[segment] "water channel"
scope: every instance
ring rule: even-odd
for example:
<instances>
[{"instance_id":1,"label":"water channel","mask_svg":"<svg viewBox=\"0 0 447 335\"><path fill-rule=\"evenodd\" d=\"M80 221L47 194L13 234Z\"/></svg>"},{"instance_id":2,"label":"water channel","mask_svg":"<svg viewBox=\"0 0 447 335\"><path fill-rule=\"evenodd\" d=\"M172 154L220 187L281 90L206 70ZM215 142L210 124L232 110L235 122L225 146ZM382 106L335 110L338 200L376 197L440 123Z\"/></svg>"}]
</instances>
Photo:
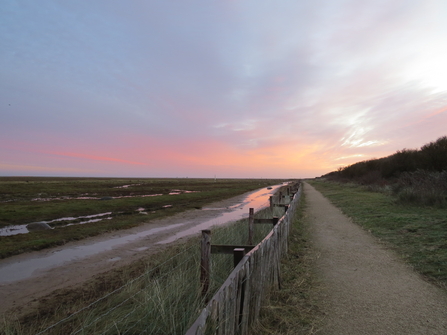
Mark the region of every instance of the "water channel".
<instances>
[{"instance_id":1,"label":"water channel","mask_svg":"<svg viewBox=\"0 0 447 335\"><path fill-rule=\"evenodd\" d=\"M153 228L137 233L109 239L105 241L87 243L81 246L64 248L60 250L55 251L48 255L43 256L31 257L19 262L9 262L7 259L0 262L0 284L26 279L31 277L35 271L46 270L74 261L104 252L109 251L116 247L141 239L150 235L169 231L185 225L191 222L185 222L162 227ZM213 226L239 220L248 216L249 208L254 208L255 212L269 205L269 197L274 194L281 184L251 192L242 202L227 208L217 216L202 222L198 222L194 227L183 230L162 241L156 243L158 244L165 244L173 242L182 237L193 235ZM219 208L205 208L202 210L222 210ZM147 247L142 247L140 251L148 249ZM118 257L111 260L118 260L121 258Z\"/></svg>"}]
</instances>

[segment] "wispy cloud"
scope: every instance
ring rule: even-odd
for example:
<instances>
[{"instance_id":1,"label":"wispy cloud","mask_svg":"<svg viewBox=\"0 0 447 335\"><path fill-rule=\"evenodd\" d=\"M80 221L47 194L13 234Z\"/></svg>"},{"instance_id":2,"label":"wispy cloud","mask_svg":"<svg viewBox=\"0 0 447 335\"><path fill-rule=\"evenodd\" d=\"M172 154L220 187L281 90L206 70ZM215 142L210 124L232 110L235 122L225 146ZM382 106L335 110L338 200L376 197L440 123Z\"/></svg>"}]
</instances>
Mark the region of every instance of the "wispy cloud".
<instances>
[{"instance_id":1,"label":"wispy cloud","mask_svg":"<svg viewBox=\"0 0 447 335\"><path fill-rule=\"evenodd\" d=\"M59 174L153 176L231 176L236 177L265 176L315 176L356 161L390 154L405 147L415 148L446 134L447 114L447 64L444 60L447 2L439 0L403 2L398 0L353 2L325 0L313 2L300 1L276 3L253 1L211 2L196 0L180 3L135 1L131 4L105 1L61 3L53 0L23 3L7 2L0 6L0 41L2 45L0 87L0 156L4 165L0 166L0 173L11 173L11 167L29 166L37 174Z\"/></svg>"},{"instance_id":2,"label":"wispy cloud","mask_svg":"<svg viewBox=\"0 0 447 335\"><path fill-rule=\"evenodd\" d=\"M87 154L68 152L48 152L53 155L70 157L83 159L84 160L94 160L111 162L115 162L133 165L148 165L144 163L143 163L125 160L116 158L100 156L89 155Z\"/></svg>"}]
</instances>

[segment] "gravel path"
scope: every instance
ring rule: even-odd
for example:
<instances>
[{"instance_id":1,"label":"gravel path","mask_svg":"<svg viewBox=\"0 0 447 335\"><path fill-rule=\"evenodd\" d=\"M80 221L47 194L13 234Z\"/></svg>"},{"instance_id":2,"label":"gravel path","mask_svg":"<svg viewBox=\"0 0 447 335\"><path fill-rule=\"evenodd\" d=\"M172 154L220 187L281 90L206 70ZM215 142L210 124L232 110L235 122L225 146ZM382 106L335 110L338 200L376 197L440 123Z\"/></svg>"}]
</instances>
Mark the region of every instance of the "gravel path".
<instances>
[{"instance_id":1,"label":"gravel path","mask_svg":"<svg viewBox=\"0 0 447 335\"><path fill-rule=\"evenodd\" d=\"M317 273L321 286L317 298L325 315L324 326L316 333L322 335L364 335L378 335L447 334L447 296L446 292L425 281L407 265L402 262L392 251L388 250L371 235L356 225L309 184L304 183L307 205L306 212L311 224L314 244L318 257L316 262Z\"/></svg>"}]
</instances>

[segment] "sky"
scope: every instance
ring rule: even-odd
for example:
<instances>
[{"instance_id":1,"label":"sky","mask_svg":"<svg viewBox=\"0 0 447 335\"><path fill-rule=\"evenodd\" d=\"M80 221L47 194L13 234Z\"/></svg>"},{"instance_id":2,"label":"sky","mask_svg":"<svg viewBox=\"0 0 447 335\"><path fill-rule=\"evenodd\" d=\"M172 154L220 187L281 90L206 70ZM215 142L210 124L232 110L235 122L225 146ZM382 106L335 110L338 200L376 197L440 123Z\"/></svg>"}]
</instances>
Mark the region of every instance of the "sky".
<instances>
[{"instance_id":1,"label":"sky","mask_svg":"<svg viewBox=\"0 0 447 335\"><path fill-rule=\"evenodd\" d=\"M387 156L405 148L416 149L447 134L447 0L290 0L119 0L1 0L0 5L0 176L175 177L228 178L302 178L315 177L359 161Z\"/></svg>"}]
</instances>

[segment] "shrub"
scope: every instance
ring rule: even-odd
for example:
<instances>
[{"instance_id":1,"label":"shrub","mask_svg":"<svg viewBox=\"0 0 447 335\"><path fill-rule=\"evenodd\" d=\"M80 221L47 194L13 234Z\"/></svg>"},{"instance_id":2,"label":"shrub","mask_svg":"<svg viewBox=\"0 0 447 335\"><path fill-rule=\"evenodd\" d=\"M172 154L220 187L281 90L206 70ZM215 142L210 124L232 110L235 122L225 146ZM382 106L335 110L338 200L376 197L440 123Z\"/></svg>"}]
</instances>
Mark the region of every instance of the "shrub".
<instances>
[{"instance_id":1,"label":"shrub","mask_svg":"<svg viewBox=\"0 0 447 335\"><path fill-rule=\"evenodd\" d=\"M447 135L434 141L422 146L420 150L408 149L399 150L392 155L382 158L363 161L347 166L341 167L336 171L331 172L323 176L330 180L342 182L354 182L365 185L376 184L382 186L392 183L406 173L411 173L420 170L432 171L441 173L443 171L447 170Z\"/></svg>"},{"instance_id":2,"label":"shrub","mask_svg":"<svg viewBox=\"0 0 447 335\"><path fill-rule=\"evenodd\" d=\"M401 201L406 202L432 206L443 207L447 207L447 169L441 172L437 172L422 170L418 170L414 172L406 172L402 174L393 188L394 193L396 194Z\"/></svg>"},{"instance_id":3,"label":"shrub","mask_svg":"<svg viewBox=\"0 0 447 335\"><path fill-rule=\"evenodd\" d=\"M421 149L421 153L423 158L424 166L423 168L440 172L447 169L447 136L445 136L440 138L434 142L431 142L425 145Z\"/></svg>"}]
</instances>

